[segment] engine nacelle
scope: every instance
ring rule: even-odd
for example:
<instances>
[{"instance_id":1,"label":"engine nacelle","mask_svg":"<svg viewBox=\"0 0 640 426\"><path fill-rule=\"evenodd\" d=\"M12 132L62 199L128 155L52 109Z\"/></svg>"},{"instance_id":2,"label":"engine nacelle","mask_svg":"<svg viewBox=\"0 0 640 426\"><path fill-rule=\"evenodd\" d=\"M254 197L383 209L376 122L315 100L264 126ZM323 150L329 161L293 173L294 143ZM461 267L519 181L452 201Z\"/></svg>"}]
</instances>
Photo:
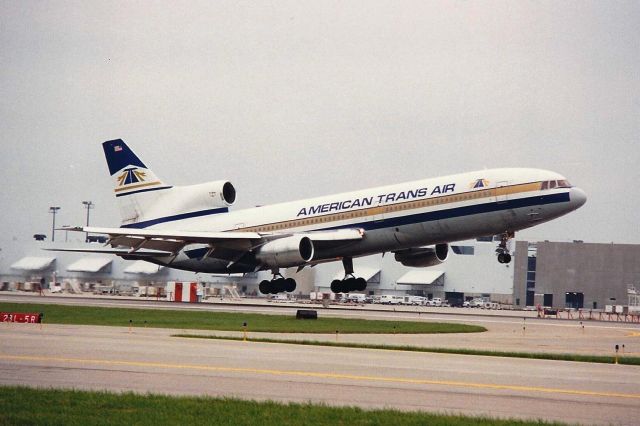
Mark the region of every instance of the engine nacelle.
<instances>
[{"instance_id":1,"label":"engine nacelle","mask_svg":"<svg viewBox=\"0 0 640 426\"><path fill-rule=\"evenodd\" d=\"M312 242L307 236L295 235L288 237L281 238L269 242L260 247L256 252L256 258L263 263L271 267L290 267L303 265L312 259L314 254L314 247Z\"/></svg>"},{"instance_id":2,"label":"engine nacelle","mask_svg":"<svg viewBox=\"0 0 640 426\"><path fill-rule=\"evenodd\" d=\"M424 247L412 248L395 252L395 260L401 263L402 265L410 267L425 267L434 266L440 264L446 260L448 256L448 244L438 244L433 247Z\"/></svg>"},{"instance_id":3,"label":"engine nacelle","mask_svg":"<svg viewBox=\"0 0 640 426\"><path fill-rule=\"evenodd\" d=\"M212 207L223 207L233 205L236 199L236 191L233 185L229 181L222 180L186 186L174 187L183 199L185 204L201 207L205 206Z\"/></svg>"},{"instance_id":4,"label":"engine nacelle","mask_svg":"<svg viewBox=\"0 0 640 426\"><path fill-rule=\"evenodd\" d=\"M234 187L230 182L223 180L185 186L176 186L167 191L162 198L158 200L157 206L166 212L169 209L177 213L181 213L219 208L224 208L232 205L236 199L236 191Z\"/></svg>"}]
</instances>

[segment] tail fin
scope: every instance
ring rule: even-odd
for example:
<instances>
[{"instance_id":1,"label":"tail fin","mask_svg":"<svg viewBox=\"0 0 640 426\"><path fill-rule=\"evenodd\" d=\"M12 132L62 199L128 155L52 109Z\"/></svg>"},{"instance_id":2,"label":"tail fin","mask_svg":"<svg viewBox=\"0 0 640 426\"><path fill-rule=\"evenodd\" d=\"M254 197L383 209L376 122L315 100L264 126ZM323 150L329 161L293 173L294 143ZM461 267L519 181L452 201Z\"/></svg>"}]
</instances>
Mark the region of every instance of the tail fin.
<instances>
[{"instance_id":1,"label":"tail fin","mask_svg":"<svg viewBox=\"0 0 640 426\"><path fill-rule=\"evenodd\" d=\"M153 191L159 191L171 188L159 179L136 155L123 140L117 139L104 142L103 147L109 171L114 183L114 193L117 198L123 224L134 223L144 218L144 210L152 205L157 199L159 194L152 194Z\"/></svg>"}]
</instances>

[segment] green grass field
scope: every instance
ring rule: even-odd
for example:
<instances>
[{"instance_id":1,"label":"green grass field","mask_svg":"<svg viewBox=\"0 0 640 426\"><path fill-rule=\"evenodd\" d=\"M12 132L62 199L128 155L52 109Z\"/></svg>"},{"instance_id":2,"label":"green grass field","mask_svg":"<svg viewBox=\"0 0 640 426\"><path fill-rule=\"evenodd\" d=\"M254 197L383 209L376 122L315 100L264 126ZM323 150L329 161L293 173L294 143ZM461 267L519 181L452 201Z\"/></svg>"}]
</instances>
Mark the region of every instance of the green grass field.
<instances>
[{"instance_id":1,"label":"green grass field","mask_svg":"<svg viewBox=\"0 0 640 426\"><path fill-rule=\"evenodd\" d=\"M364 334L378 333L419 334L486 332L484 327L472 325L425 322L367 320L360 319L323 318L320 311L318 320L297 320L294 315L271 315L201 311L113 308L43 304L0 303L0 312L37 312L44 313L44 323L62 324L118 326L129 326L130 322L135 327L145 327L231 331L241 331L243 323L247 323L249 332L297 333L321 333Z\"/></svg>"},{"instance_id":2,"label":"green grass field","mask_svg":"<svg viewBox=\"0 0 640 426\"><path fill-rule=\"evenodd\" d=\"M143 395L131 393L118 394L102 392L87 392L72 390L34 389L23 387L0 387L0 425L64 425L68 426L101 425L197 425L204 424L227 425L350 425L450 425L454 426L481 425L541 425L560 424L537 421L499 420L485 418L441 415L417 412L403 412L391 410L364 410L352 407L333 407L309 404L286 404L200 397L174 397L159 395Z\"/></svg>"},{"instance_id":3,"label":"green grass field","mask_svg":"<svg viewBox=\"0 0 640 426\"><path fill-rule=\"evenodd\" d=\"M424 347L403 345L370 344L343 342L265 338L257 338L249 337L246 341L256 342L290 344L355 348L434 353L439 353L482 356L493 356L517 358L554 360L564 361L585 362L613 364L616 359L612 356L572 354L568 353L546 353L501 351L455 348ZM210 336L183 334L177 334L173 337L214 339L239 341L244 340L242 337L224 336ZM640 357L632 356L618 356L618 363L626 365L640 365Z\"/></svg>"}]
</instances>

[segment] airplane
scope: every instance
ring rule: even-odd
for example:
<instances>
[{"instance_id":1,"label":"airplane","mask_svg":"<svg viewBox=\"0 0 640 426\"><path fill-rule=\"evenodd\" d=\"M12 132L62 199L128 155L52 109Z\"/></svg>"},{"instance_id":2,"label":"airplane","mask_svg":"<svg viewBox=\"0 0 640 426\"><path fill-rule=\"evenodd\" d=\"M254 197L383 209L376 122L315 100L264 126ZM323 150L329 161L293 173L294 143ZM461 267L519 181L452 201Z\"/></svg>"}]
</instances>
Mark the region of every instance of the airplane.
<instances>
[{"instance_id":1,"label":"airplane","mask_svg":"<svg viewBox=\"0 0 640 426\"><path fill-rule=\"evenodd\" d=\"M532 168L503 168L477 171L234 211L228 209L236 202L236 190L230 181L222 180L186 186L176 186L166 183L144 164L121 138L102 143L122 221L120 228L74 227L61 229L109 236L104 248L54 249L58 250L116 254L126 260L143 260L167 267L197 272L225 274L271 271L274 278L260 282L259 289L263 294L295 291L296 280L282 277L279 269L297 267L297 271L327 262L342 261L345 279L332 281L330 287L333 292L364 291L367 281L354 275L353 258L382 253L393 253L395 260L408 267L427 267L439 264L447 259L450 243L485 236L497 236L497 262L510 263L511 257L507 242L519 231L555 219L581 207L587 200L586 193L558 173Z\"/></svg>"}]
</instances>

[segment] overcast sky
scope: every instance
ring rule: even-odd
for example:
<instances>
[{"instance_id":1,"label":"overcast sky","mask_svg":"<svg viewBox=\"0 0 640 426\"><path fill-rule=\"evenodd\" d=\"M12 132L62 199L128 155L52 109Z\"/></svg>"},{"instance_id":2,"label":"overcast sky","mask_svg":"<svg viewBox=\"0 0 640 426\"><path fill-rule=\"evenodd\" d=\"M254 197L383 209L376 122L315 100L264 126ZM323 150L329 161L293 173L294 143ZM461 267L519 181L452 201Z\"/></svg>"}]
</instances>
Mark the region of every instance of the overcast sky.
<instances>
[{"instance_id":1,"label":"overcast sky","mask_svg":"<svg viewBox=\"0 0 640 426\"><path fill-rule=\"evenodd\" d=\"M519 239L640 243L640 145L640 1L521 1L491 2L469 1L310 1L92 2L0 1L0 175L1 235L22 240L38 232L51 234L50 205L62 207L56 224L81 225L86 217L81 201L92 200L97 206L91 213L92 225L118 226L119 218L100 143L122 137L162 179L175 185L229 178L237 188L240 208L492 167L538 167L559 172L588 193L588 203L575 213L518 234Z\"/></svg>"}]
</instances>

